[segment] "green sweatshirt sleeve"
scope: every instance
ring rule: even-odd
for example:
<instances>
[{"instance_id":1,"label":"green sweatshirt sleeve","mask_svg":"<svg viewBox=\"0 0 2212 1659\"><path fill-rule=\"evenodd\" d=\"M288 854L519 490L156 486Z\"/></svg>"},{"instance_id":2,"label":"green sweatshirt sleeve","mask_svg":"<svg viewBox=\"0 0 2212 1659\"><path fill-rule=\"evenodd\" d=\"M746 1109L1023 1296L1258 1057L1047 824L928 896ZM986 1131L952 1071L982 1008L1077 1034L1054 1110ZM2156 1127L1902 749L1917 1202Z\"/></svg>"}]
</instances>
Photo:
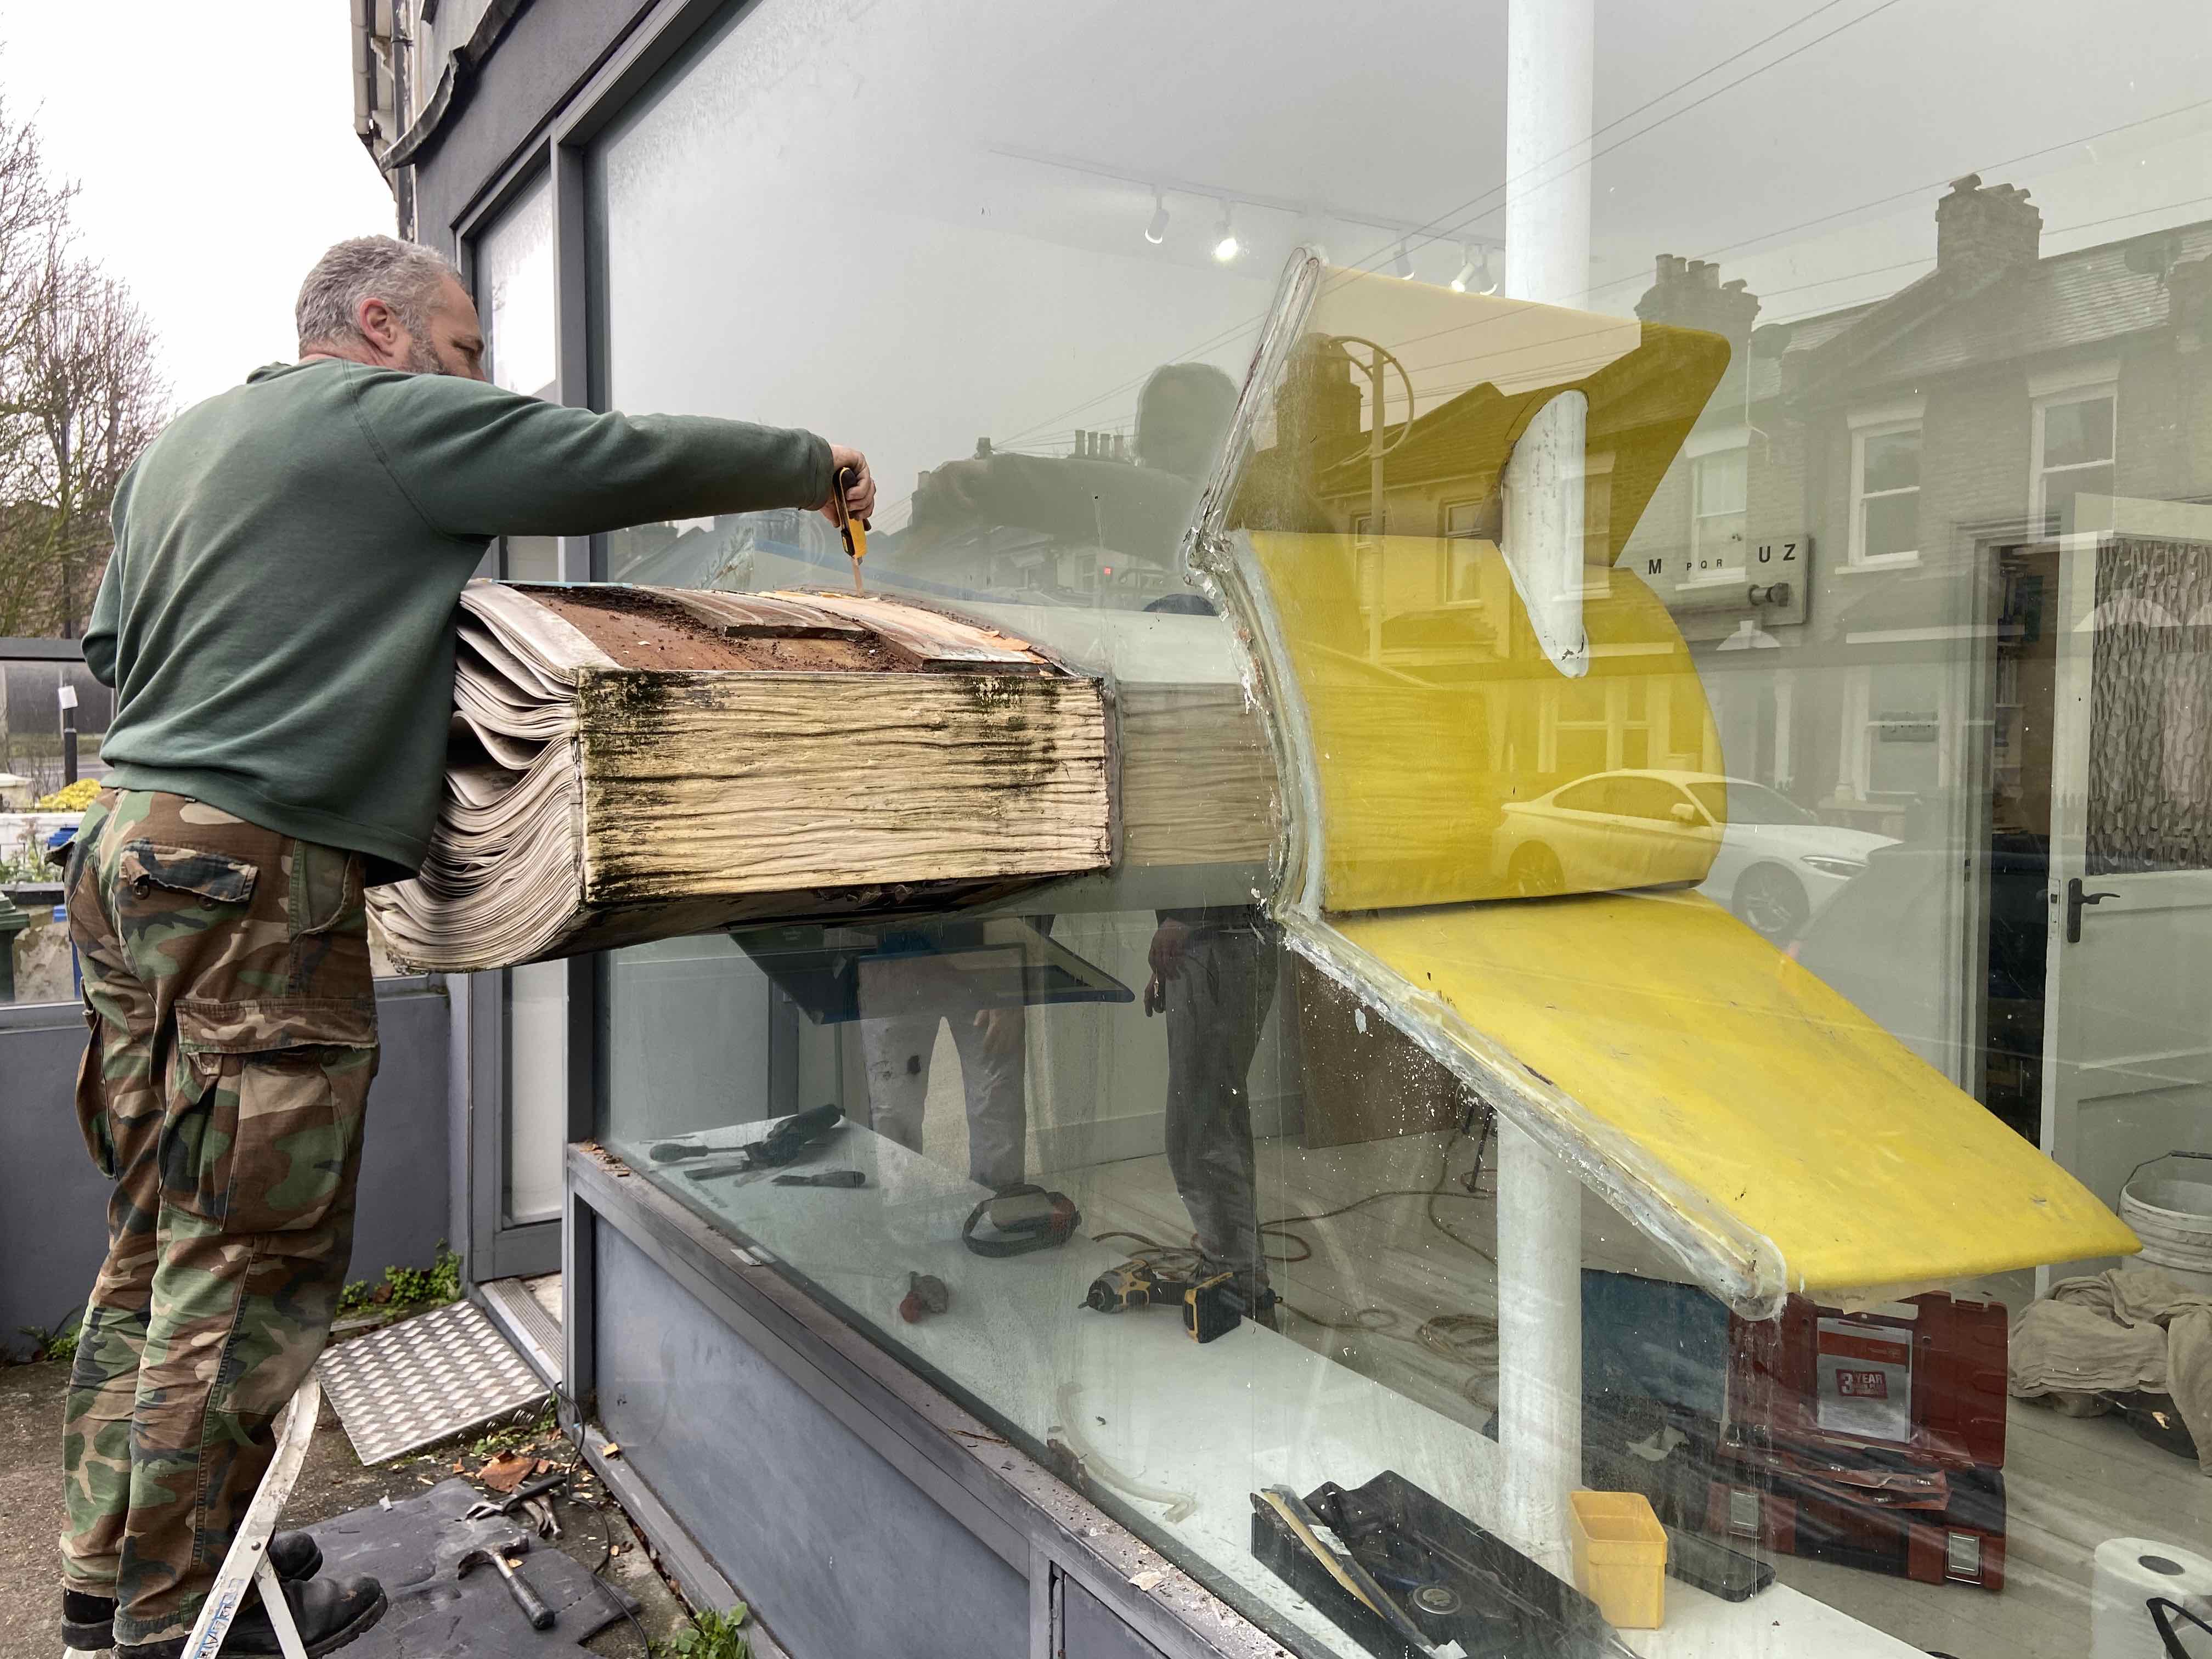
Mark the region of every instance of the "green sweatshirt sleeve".
<instances>
[{"instance_id":1,"label":"green sweatshirt sleeve","mask_svg":"<svg viewBox=\"0 0 2212 1659\"><path fill-rule=\"evenodd\" d=\"M447 536L581 535L660 520L782 507L813 507L828 499L831 487L829 445L812 433L706 417L602 414L550 403L459 377L388 373L348 368L354 404L367 439L397 484L431 527Z\"/></svg>"},{"instance_id":2,"label":"green sweatshirt sleeve","mask_svg":"<svg viewBox=\"0 0 2212 1659\"><path fill-rule=\"evenodd\" d=\"M117 686L117 642L120 613L121 538L119 528L122 504L126 498L127 477L125 489L118 489L112 522L117 528L111 553L99 587L82 644L86 662L96 681L112 689Z\"/></svg>"}]
</instances>

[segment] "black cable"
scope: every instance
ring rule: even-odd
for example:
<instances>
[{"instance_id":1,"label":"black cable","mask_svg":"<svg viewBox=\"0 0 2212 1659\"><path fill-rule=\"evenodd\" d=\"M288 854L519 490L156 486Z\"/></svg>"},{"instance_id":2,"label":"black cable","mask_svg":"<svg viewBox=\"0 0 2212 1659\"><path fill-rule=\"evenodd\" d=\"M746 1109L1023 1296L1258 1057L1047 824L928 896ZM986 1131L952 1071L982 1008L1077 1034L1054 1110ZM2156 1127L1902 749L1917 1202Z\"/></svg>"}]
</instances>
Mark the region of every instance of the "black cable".
<instances>
[{"instance_id":1,"label":"black cable","mask_svg":"<svg viewBox=\"0 0 2212 1659\"><path fill-rule=\"evenodd\" d=\"M1262 1237L1272 1235L1297 1242L1304 1253L1296 1257L1268 1257L1279 1265L1291 1265L1309 1259L1314 1252L1310 1240L1288 1230L1292 1224L1310 1224L1328 1220L1380 1200L1408 1197L1424 1198L1426 1219L1446 1237L1495 1267L1492 1254L1442 1221L1436 1211L1436 1200L1447 1197L1477 1199L1483 1195L1475 1189L1482 1172L1486 1150L1494 1129L1494 1115L1480 1103L1468 1109L1443 1147L1437 1179L1429 1188L1388 1189L1371 1193L1345 1205L1324 1212L1274 1218L1258 1225ZM1452 1150L1467 1135L1478 1115L1484 1122L1474 1167L1462 1180L1463 1191L1455 1194L1446 1192Z\"/></svg>"},{"instance_id":2,"label":"black cable","mask_svg":"<svg viewBox=\"0 0 2212 1659\"><path fill-rule=\"evenodd\" d=\"M591 1571L592 1581L629 1620L639 1637L645 1659L652 1659L655 1646L627 1597L600 1577L614 1553L611 1527L604 1506L614 1498L602 1480L602 1492L598 1501L587 1502L576 1495L575 1483L578 1472L591 1473L584 1458L582 1443L584 1419L580 1407L560 1382L551 1386L556 1402L556 1431L569 1441L572 1454L562 1489L571 1504L592 1510L601 1523L603 1550L599 1561ZM560 1410L565 1405L570 1413L573 1426L565 1431L559 1427Z\"/></svg>"}]
</instances>

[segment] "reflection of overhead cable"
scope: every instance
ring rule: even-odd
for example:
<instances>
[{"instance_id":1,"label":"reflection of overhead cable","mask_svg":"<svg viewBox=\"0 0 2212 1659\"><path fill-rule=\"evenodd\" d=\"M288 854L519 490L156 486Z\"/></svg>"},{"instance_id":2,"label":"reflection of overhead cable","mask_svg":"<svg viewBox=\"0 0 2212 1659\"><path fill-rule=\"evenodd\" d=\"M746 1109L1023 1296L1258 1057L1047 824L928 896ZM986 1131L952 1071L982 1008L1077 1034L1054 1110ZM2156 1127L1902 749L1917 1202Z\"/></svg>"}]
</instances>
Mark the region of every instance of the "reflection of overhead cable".
<instances>
[{"instance_id":1,"label":"reflection of overhead cable","mask_svg":"<svg viewBox=\"0 0 2212 1659\"><path fill-rule=\"evenodd\" d=\"M1480 208L1474 218L1487 217L1498 207L1483 205L1493 196L1503 199L1515 186L1625 123L1785 34L1843 3L1843 0L1826 1L1788 23L1702 70L1592 131L1587 137L1530 166L1511 178L1504 179L1430 220L1414 232L1430 240L1464 234L1470 219L1454 228L1443 228L1445 222ZM1898 0L1882 0L1882 3L1827 34L1798 47L1676 112L1619 142L1629 143L1711 98L1775 67L1896 3ZM1365 267L1383 251L1379 249L1358 264ZM1597 159L1595 154L1577 166L1589 164Z\"/></svg>"},{"instance_id":2,"label":"reflection of overhead cable","mask_svg":"<svg viewBox=\"0 0 2212 1659\"><path fill-rule=\"evenodd\" d=\"M1963 174L1954 169L1932 180L1924 181L1870 200L1706 250L1692 258L1711 260L1761 242L1787 236L1838 219L1857 216L1876 208L1919 197L1949 185ZM2057 142L2014 156L1965 169L1984 177L1996 175L2025 162L2088 144L2134 129L2189 113L2212 104L2210 96L2154 114ZM1626 271L1592 285L1575 298L1584 298L1638 279L1647 268L1640 264L1633 271Z\"/></svg>"},{"instance_id":3,"label":"reflection of overhead cable","mask_svg":"<svg viewBox=\"0 0 2212 1659\"><path fill-rule=\"evenodd\" d=\"M2133 218L2166 213L2212 202L2212 194L2063 226L2048 228L2042 233L2045 237L2057 237ZM1786 288L1767 290L1759 295L1763 299L1934 263L1933 255L1883 266L1867 268ZM1831 303L1818 306L1802 312L1769 319L1770 325L1782 325L1850 307ZM2045 260L2070 257L2098 245L2092 244L2041 256ZM1852 304L1866 304L1873 301L1856 301Z\"/></svg>"},{"instance_id":4,"label":"reflection of overhead cable","mask_svg":"<svg viewBox=\"0 0 2212 1659\"><path fill-rule=\"evenodd\" d=\"M1695 257L1709 258L1837 219L1852 216L1941 187L1960 174L1954 169L1929 183L1923 182L1891 194L1708 250ZM2026 154L1966 169L1989 176L2030 160L2094 142L2212 105L2212 95L2189 104L2063 140ZM1012 435L1014 441L1054 428L1096 404L1134 391L1150 376L1148 370L1082 400ZM1255 312L1193 343L1169 359L1175 362L1192 361L1258 326L1265 319L1265 312ZM1623 274L1584 289L1582 297L1621 285L1632 277ZM1094 171L1079 166L1076 171Z\"/></svg>"}]
</instances>

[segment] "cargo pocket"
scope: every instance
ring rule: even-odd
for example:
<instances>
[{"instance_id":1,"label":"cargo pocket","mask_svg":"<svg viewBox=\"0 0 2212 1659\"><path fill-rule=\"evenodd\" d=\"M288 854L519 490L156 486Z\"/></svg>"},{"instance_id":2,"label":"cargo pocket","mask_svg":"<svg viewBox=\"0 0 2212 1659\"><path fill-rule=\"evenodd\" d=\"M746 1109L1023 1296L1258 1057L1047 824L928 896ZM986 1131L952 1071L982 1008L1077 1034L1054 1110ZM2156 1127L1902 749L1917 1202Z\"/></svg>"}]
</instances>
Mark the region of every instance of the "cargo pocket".
<instances>
[{"instance_id":1,"label":"cargo pocket","mask_svg":"<svg viewBox=\"0 0 2212 1659\"><path fill-rule=\"evenodd\" d=\"M180 1085L192 1094L172 1121L175 1152L162 1162L172 1200L231 1234L301 1231L321 1224L349 1182L361 1137L366 1095L378 1061L374 1000L294 998L226 1002L180 998L175 1005Z\"/></svg>"},{"instance_id":2,"label":"cargo pocket","mask_svg":"<svg viewBox=\"0 0 2212 1659\"><path fill-rule=\"evenodd\" d=\"M222 905L243 905L251 900L259 872L256 864L228 854L201 850L168 847L142 840L127 843L117 865L118 876L137 899L153 897L157 888L186 900L195 898Z\"/></svg>"},{"instance_id":3,"label":"cargo pocket","mask_svg":"<svg viewBox=\"0 0 2212 1659\"><path fill-rule=\"evenodd\" d=\"M89 1006L82 1009L88 1026L88 1037L75 1088L76 1109L88 1153L101 1175L112 1179L118 1173L108 1110L104 1073L105 1055L101 1016Z\"/></svg>"}]
</instances>

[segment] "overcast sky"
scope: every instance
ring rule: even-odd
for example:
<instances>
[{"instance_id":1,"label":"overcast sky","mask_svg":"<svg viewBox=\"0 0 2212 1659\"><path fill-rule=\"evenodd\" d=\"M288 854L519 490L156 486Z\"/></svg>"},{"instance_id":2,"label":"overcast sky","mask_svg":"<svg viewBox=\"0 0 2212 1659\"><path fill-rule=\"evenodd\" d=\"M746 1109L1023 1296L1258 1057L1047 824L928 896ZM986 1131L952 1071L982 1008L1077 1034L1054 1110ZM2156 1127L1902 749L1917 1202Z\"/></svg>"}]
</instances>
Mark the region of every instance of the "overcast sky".
<instances>
[{"instance_id":1,"label":"overcast sky","mask_svg":"<svg viewBox=\"0 0 2212 1659\"><path fill-rule=\"evenodd\" d=\"M258 363L294 356L291 308L301 277L325 246L347 235L393 229L392 198L353 132L348 68L348 9L343 0L247 0L216 9L163 0L99 0L99 4L0 0L0 85L11 118L35 118L52 168L79 181L80 247L128 283L154 323L178 408L228 387Z\"/></svg>"}]
</instances>

